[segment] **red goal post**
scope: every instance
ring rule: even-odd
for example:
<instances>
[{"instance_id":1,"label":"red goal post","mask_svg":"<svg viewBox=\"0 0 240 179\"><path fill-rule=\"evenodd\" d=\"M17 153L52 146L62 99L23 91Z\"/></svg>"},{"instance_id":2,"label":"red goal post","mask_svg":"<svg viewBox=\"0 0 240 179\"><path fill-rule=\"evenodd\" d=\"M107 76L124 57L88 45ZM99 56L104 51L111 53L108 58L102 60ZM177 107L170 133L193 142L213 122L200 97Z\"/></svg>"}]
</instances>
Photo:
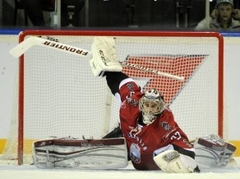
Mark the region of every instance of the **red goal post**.
<instances>
[{"instance_id":1,"label":"red goal post","mask_svg":"<svg viewBox=\"0 0 240 179\"><path fill-rule=\"evenodd\" d=\"M91 44L94 36L112 36L116 38L116 47L120 61L125 61L145 67L185 77L184 82L126 67L122 70L137 81L143 90L153 87L158 88L163 94L166 101L174 113L176 120L191 139L210 133L217 133L223 137L223 73L224 69L223 54L223 38L218 32L183 32L133 31L102 31L58 30L26 30L19 35L19 43L30 36L39 36L81 48L91 50ZM73 56L68 54L38 46L34 46L19 58L19 73L17 114L12 119L18 126L13 125L4 151L9 156L16 151L9 146L16 146L18 164L22 164L24 160L24 154L31 154L31 144L33 140L45 138L52 136L62 137L71 136L79 138L83 136L88 137L100 138L118 124L118 106L109 92L104 79L93 77L87 59Z\"/></svg>"}]
</instances>

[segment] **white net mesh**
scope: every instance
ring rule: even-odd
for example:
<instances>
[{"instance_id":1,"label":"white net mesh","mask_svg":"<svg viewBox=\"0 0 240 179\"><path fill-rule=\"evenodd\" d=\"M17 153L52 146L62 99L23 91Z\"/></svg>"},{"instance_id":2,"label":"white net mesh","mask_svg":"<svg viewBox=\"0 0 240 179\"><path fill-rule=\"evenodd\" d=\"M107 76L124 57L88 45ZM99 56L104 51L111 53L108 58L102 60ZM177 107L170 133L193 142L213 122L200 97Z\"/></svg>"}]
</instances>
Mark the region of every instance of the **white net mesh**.
<instances>
[{"instance_id":1,"label":"white net mesh","mask_svg":"<svg viewBox=\"0 0 240 179\"><path fill-rule=\"evenodd\" d=\"M100 138L117 125L118 121L118 110L119 106L116 101L111 95L106 84L105 78L96 78L93 76L87 59L71 55L50 49L38 46L34 46L24 54L24 141L24 154L31 154L31 144L33 140L48 138L51 136L63 137L70 136L78 138L86 137L84 138ZM157 37L145 36L118 36L116 32L116 47L120 61L127 60L127 62L185 77L185 82L181 82L168 78L126 67L123 71L135 79L144 90L148 88L154 87L161 91L166 101L170 106L180 127L186 132L190 139L210 133L218 134L218 58L219 40L215 37L204 37L204 32L202 37L174 37L162 36ZM55 35L54 31L49 31L47 35L59 40L59 42L90 50L93 39L93 36L80 35L71 35L71 32L65 32L61 35ZM17 157L17 131L18 117L17 107L19 105L16 98L10 133L3 156L5 158ZM36 32L32 31L33 36Z\"/></svg>"}]
</instances>

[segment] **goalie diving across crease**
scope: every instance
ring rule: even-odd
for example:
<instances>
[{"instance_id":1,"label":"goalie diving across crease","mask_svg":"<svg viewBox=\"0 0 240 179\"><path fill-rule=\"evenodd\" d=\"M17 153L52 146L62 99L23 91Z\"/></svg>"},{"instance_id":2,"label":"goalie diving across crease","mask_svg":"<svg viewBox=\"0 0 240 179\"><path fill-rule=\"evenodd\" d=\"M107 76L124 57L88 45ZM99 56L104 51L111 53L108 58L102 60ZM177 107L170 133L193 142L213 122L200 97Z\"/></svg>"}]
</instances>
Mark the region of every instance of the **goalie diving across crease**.
<instances>
[{"instance_id":1,"label":"goalie diving across crease","mask_svg":"<svg viewBox=\"0 0 240 179\"><path fill-rule=\"evenodd\" d=\"M201 172L195 159L196 154L195 151L204 151L203 156L210 159L214 151L213 163L222 166L227 165L236 149L234 146L213 135L196 139L194 145L189 141L187 136L178 125L174 119L172 112L165 103L164 98L159 90L153 89L143 92L135 81L122 72L122 64L120 64L116 55L115 42L111 37L95 37L92 47L92 52L81 49L56 42L53 42L35 37L30 37L24 41L10 51L13 56L19 57L34 45L38 45L62 51L68 53L89 58L90 66L94 76L106 77L107 84L111 90L112 94L116 96L120 100L121 108L119 112L121 130L120 134L125 138L118 138L126 140L127 154L135 169L140 170L161 170L168 173L184 173ZM38 155L36 146L34 146L34 157L36 165L48 168L48 162L51 167L54 162L59 156L49 155L49 150L55 150L50 144L46 151L46 155ZM106 169L117 167L125 165L127 159L123 157L125 161L119 161L119 163L108 166L101 166L101 168ZM65 163L63 162L57 165L59 167L76 166L78 162L72 160ZM222 157L224 153L231 154L224 158ZM142 68L138 70L142 70L148 72L148 68ZM66 46L65 50L59 48L61 45ZM214 150L214 147L221 148L221 150ZM108 140L111 135L102 140ZM84 160L82 155L79 160ZM120 156L126 156L123 152ZM97 167L93 163L92 168ZM90 166L79 166L85 168ZM63 147L63 152L67 149ZM101 156L101 153L95 156ZM89 161L89 158L84 159ZM211 147L208 146L210 142ZM125 145L121 145L123 148ZM125 152L126 150L120 150ZM50 153L55 154L52 151Z\"/></svg>"}]
</instances>

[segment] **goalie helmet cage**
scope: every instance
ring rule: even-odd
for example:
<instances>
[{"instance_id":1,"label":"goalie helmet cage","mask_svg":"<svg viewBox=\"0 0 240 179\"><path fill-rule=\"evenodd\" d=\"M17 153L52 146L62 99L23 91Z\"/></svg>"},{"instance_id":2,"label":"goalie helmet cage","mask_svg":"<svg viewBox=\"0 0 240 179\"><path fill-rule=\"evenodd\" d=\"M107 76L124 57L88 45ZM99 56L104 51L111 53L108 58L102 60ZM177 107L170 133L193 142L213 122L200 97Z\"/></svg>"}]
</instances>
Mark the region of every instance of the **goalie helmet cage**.
<instances>
[{"instance_id":1,"label":"goalie helmet cage","mask_svg":"<svg viewBox=\"0 0 240 179\"><path fill-rule=\"evenodd\" d=\"M130 63L185 77L185 81L183 82L130 68L124 66L123 71L136 80L143 90L154 87L160 90L174 114L176 120L182 129L186 132L190 139L211 133L223 135L223 37L218 32L183 32L133 31L86 31L52 30L29 30L19 33L19 43L29 36L39 36L81 48L90 50L94 36L115 36L117 50L120 61L126 60ZM12 120L10 134L4 150L6 154L17 153L18 164L25 163L24 154L31 154L31 145L33 140L47 138L51 136L63 137L70 136L78 138L85 137L101 138L107 132L112 130L118 123L118 112L119 106L108 90L105 79L93 77L88 60L51 49L35 45L19 58L18 105L18 112ZM8 149L15 145L17 152L13 149Z\"/></svg>"}]
</instances>

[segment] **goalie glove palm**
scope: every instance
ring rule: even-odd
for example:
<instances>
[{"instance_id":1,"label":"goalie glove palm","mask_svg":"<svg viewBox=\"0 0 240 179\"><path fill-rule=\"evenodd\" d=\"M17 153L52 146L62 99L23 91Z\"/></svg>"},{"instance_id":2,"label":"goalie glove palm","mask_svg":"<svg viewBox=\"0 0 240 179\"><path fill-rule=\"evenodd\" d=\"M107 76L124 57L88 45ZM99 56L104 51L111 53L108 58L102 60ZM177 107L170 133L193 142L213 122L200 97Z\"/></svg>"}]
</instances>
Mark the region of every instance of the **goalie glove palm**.
<instances>
[{"instance_id":1,"label":"goalie glove palm","mask_svg":"<svg viewBox=\"0 0 240 179\"><path fill-rule=\"evenodd\" d=\"M117 54L116 52L114 39L109 37L95 37L92 46L92 51L93 57L90 61L90 65L94 76L102 76L105 71L115 71L117 72L122 71L122 67L120 63L117 58Z\"/></svg>"}]
</instances>

